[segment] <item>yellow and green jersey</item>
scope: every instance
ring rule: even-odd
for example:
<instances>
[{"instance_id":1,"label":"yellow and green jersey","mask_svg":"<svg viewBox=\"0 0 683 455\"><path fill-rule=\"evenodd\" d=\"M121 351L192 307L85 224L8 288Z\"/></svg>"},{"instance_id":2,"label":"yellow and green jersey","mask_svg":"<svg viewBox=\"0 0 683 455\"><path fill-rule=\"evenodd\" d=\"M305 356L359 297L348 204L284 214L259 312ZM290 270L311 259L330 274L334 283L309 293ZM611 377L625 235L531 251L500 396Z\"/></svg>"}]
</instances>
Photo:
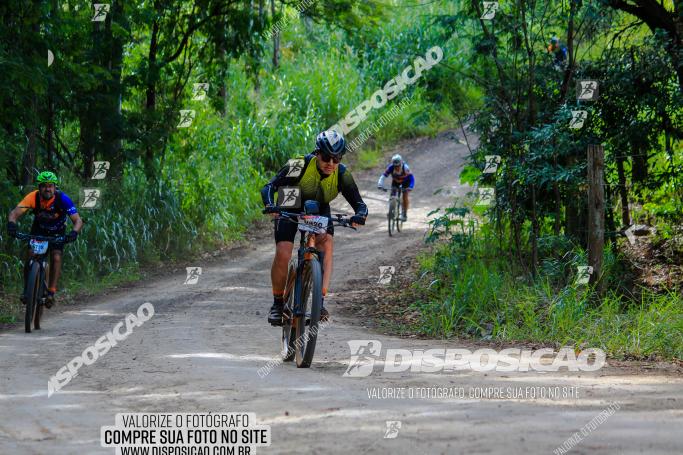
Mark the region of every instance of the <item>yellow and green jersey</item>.
<instances>
[{"instance_id":1,"label":"yellow and green jersey","mask_svg":"<svg viewBox=\"0 0 683 455\"><path fill-rule=\"evenodd\" d=\"M341 162L336 171L329 175L323 175L318 168L316 155L310 154L290 159L269 183L265 185L261 191L262 198L264 205L275 205L284 206L283 201L275 200L275 194L282 188L298 189L297 195L300 202L299 207L290 207L294 209L300 209L306 200L314 200L319 203L321 214L329 214L329 204L341 193L354 210L356 215L367 216L367 207L361 197L357 186L350 172Z\"/></svg>"}]
</instances>

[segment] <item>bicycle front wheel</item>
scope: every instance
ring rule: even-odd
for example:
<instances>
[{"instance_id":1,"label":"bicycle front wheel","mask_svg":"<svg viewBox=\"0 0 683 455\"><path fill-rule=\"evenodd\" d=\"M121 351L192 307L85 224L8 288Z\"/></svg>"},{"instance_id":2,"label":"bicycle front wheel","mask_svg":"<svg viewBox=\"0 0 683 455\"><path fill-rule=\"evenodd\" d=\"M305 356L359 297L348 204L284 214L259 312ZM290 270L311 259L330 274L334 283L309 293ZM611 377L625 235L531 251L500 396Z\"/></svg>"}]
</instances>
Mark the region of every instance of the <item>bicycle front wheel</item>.
<instances>
[{"instance_id":1,"label":"bicycle front wheel","mask_svg":"<svg viewBox=\"0 0 683 455\"><path fill-rule=\"evenodd\" d=\"M389 236L392 236L395 225L395 221L397 212L398 212L397 207L397 200L391 198L389 206L388 219L388 226Z\"/></svg>"},{"instance_id":2,"label":"bicycle front wheel","mask_svg":"<svg viewBox=\"0 0 683 455\"><path fill-rule=\"evenodd\" d=\"M36 261L34 261L28 274L27 280L25 284L24 293L26 307L25 310L25 333L31 333L31 328L37 308L37 302L40 297L39 295L40 279L40 264Z\"/></svg>"},{"instance_id":3,"label":"bicycle front wheel","mask_svg":"<svg viewBox=\"0 0 683 455\"><path fill-rule=\"evenodd\" d=\"M292 260L289 264L287 281L285 289L285 299L284 318L282 330L282 350L281 354L284 361L290 361L294 360L295 352L295 347L294 342L296 335L296 331L292 319L292 309L294 305L294 283L296 279L296 263Z\"/></svg>"},{"instance_id":4,"label":"bicycle front wheel","mask_svg":"<svg viewBox=\"0 0 683 455\"><path fill-rule=\"evenodd\" d=\"M315 255L314 258L305 261L301 278L301 284L298 289L300 290L299 299L299 308L302 314L296 315L296 326L295 355L297 367L302 368L308 368L312 362L319 328L320 313L322 306L322 272L320 263Z\"/></svg>"}]
</instances>

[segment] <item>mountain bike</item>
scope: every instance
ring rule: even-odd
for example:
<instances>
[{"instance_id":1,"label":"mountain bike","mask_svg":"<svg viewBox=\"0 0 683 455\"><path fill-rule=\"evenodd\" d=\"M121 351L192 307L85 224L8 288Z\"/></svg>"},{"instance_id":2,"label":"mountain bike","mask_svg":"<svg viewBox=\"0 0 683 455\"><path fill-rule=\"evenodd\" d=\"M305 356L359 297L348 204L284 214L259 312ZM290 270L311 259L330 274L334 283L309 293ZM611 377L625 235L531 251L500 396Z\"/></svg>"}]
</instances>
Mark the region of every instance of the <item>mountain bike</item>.
<instances>
[{"instance_id":1,"label":"mountain bike","mask_svg":"<svg viewBox=\"0 0 683 455\"><path fill-rule=\"evenodd\" d=\"M25 332L30 334L32 325L36 330L40 330L40 321L47 295L48 286L47 281L49 267L47 257L50 244L63 244L68 242L65 236L58 236L50 237L26 234L24 233L18 233L14 236L20 240L29 240L30 252L28 262L26 266L27 272L24 285L25 319Z\"/></svg>"},{"instance_id":2,"label":"mountain bike","mask_svg":"<svg viewBox=\"0 0 683 455\"><path fill-rule=\"evenodd\" d=\"M322 303L322 284L324 253L315 248L315 235L325 233L330 222L335 226L341 226L356 230L351 224L350 217L346 217L342 214L333 214L328 217L319 215L319 205L314 201L306 201L304 213L291 213L280 207L267 207L262 213L279 213L279 220L286 220L297 224L301 235L296 260L292 259L289 265L285 289L282 328L282 357L285 362L295 360L298 368L308 368L313 358L319 326Z\"/></svg>"},{"instance_id":3,"label":"mountain bike","mask_svg":"<svg viewBox=\"0 0 683 455\"><path fill-rule=\"evenodd\" d=\"M403 222L401 219L401 211L403 188L400 186L392 186L389 201L387 217L388 221L388 231L390 236L392 236L394 231L400 232L402 227ZM382 188L383 192L389 190Z\"/></svg>"}]
</instances>

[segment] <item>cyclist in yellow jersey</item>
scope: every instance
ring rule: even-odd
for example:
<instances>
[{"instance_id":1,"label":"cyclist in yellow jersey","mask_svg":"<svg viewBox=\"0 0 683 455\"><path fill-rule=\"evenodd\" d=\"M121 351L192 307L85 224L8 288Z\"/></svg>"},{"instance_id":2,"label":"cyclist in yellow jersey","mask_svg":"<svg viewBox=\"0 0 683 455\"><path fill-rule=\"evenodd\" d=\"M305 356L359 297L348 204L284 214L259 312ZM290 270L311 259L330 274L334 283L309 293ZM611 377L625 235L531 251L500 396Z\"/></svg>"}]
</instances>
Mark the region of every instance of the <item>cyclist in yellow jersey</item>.
<instances>
[{"instance_id":1,"label":"cyclist in yellow jersey","mask_svg":"<svg viewBox=\"0 0 683 455\"><path fill-rule=\"evenodd\" d=\"M321 132L317 137L315 151L310 154L291 159L261 191L262 199L265 206L276 206L274 197L279 189L287 188L288 193L283 195L284 200L277 200L277 206L288 207L288 197L295 197L299 202L298 206L292 206L293 211L300 209L303 202L309 200L316 200L320 206L320 215L330 215L330 202L341 193L356 213L351 219L353 226L363 225L368 214L367 206L362 200L357 186L350 172L341 162L342 157L346 150L346 143L344 138L334 130ZM273 325L281 321L284 302L283 298L287 276L288 264L292 255L293 243L298 228L296 224L278 219L275 223L276 251L271 270L271 278L274 302L267 320ZM323 299L328 289L332 271L334 229L330 223L325 234L316 236L316 247L324 253L323 276ZM328 320L329 312L324 308L324 299L321 314L321 320Z\"/></svg>"}]
</instances>

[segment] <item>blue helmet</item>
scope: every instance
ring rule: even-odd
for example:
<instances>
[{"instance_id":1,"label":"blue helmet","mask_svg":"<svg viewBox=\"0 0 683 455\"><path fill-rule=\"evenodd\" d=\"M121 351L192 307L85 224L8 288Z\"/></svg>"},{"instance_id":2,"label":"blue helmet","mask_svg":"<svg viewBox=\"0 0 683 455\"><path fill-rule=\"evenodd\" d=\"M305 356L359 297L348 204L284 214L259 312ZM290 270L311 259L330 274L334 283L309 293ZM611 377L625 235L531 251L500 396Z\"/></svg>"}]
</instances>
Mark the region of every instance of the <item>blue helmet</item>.
<instances>
[{"instance_id":1,"label":"blue helmet","mask_svg":"<svg viewBox=\"0 0 683 455\"><path fill-rule=\"evenodd\" d=\"M343 136L334 130L328 130L320 133L316 139L316 150L335 157L341 157L346 151L346 142Z\"/></svg>"}]
</instances>

